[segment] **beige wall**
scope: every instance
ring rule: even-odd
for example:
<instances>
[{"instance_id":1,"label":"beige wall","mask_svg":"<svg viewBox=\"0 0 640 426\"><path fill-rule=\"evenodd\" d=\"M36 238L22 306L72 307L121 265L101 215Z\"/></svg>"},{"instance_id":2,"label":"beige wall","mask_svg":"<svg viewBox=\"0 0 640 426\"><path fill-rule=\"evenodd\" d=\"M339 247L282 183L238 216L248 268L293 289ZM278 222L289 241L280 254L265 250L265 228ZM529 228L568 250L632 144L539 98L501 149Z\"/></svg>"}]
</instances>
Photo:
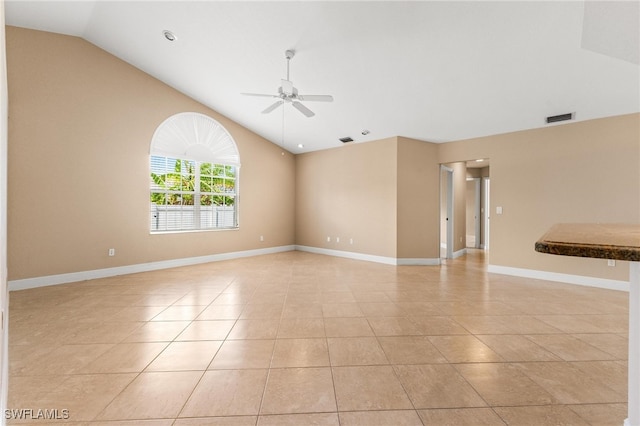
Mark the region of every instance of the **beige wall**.
<instances>
[{"instance_id":1,"label":"beige wall","mask_svg":"<svg viewBox=\"0 0 640 426\"><path fill-rule=\"evenodd\" d=\"M9 276L11 280L213 254L294 244L294 213L295 161L291 154L282 157L280 148L80 38L11 27L7 27L7 51L9 94L9 237ZM239 230L149 235L148 157L150 140L157 126L169 116L185 110L208 114L226 127L238 145L242 164L240 172ZM108 248L116 248L116 257L107 257Z\"/></svg>"},{"instance_id":2,"label":"beige wall","mask_svg":"<svg viewBox=\"0 0 640 426\"><path fill-rule=\"evenodd\" d=\"M467 177L478 178L485 177L489 177L490 175L490 168L488 165L487 167L477 168L468 168L466 169L466 173Z\"/></svg>"},{"instance_id":3,"label":"beige wall","mask_svg":"<svg viewBox=\"0 0 640 426\"><path fill-rule=\"evenodd\" d=\"M491 164L491 208L503 206L504 215L491 214L490 264L623 280L629 275L624 261L612 268L602 261L541 255L533 251L534 241L556 222L640 222L640 113L437 145L398 137L300 155L295 158L262 138L81 39L30 30L7 27L7 51L9 86L9 157L8 254L9 276L11 280L229 252L295 244L397 258L438 258L438 217L439 163L456 163L462 196L456 192L456 224L464 224L464 160L489 157ZM148 147L155 128L170 115L185 111L201 112L221 121L237 142L241 156L240 230L234 231L150 235L148 231ZM455 251L464 247L465 226L455 226ZM116 257L107 257L107 248L116 248Z\"/></svg>"},{"instance_id":4,"label":"beige wall","mask_svg":"<svg viewBox=\"0 0 640 426\"><path fill-rule=\"evenodd\" d=\"M439 171L437 145L401 137L360 144L353 144L334 149L309 153L297 156L296 223L296 240L300 245L395 258L422 259L438 259L438 193ZM351 237L355 243L350 244ZM331 242L326 241L329 235Z\"/></svg>"},{"instance_id":5,"label":"beige wall","mask_svg":"<svg viewBox=\"0 0 640 426\"><path fill-rule=\"evenodd\" d=\"M362 144L351 144L337 148L298 155L296 161L296 241L299 245L395 258L397 254L397 212L396 205L398 176L397 172L398 144L396 137Z\"/></svg>"},{"instance_id":6,"label":"beige wall","mask_svg":"<svg viewBox=\"0 0 640 426\"><path fill-rule=\"evenodd\" d=\"M439 240L437 224L439 220L439 179L438 146L435 144L399 137L398 142L398 152L397 169L398 173L397 224L398 233L397 250L397 258L439 259Z\"/></svg>"},{"instance_id":7,"label":"beige wall","mask_svg":"<svg viewBox=\"0 0 640 426\"><path fill-rule=\"evenodd\" d=\"M640 222L640 114L553 126L545 128L437 145L398 138L297 156L297 244L401 258L438 258L439 209L438 204L439 172L436 163L444 163L454 169L454 252L464 248L466 228L466 159L489 158L491 162L491 230L489 258L492 265L623 280L629 279L626 262L618 262L616 267L606 267L606 261L541 255L533 250L534 242L553 224L559 222ZM384 214L389 231L382 238L379 218L371 219L371 200L363 196L371 173L389 163L379 157L383 146L390 150L384 155L391 156L394 139L397 147L397 218L396 255L393 254L392 212ZM377 244L349 247L325 242L331 228L358 229L357 233L370 233ZM337 216L325 208L336 197L349 200L350 210ZM358 184L342 185L337 191L330 191L346 178L344 170L358 163L358 171L348 176ZM503 206L504 215L495 215L496 206ZM326 177L326 171L333 168L337 177ZM388 198L393 204L393 189L388 189ZM479 174L487 177L490 168L484 168ZM432 218L423 224L419 218L423 216ZM419 198L422 193L429 194L430 200ZM438 161L429 157L437 151ZM427 167L428 161L433 161L434 169ZM378 184L372 183L370 191Z\"/></svg>"},{"instance_id":8,"label":"beige wall","mask_svg":"<svg viewBox=\"0 0 640 426\"><path fill-rule=\"evenodd\" d=\"M566 124L445 144L439 146L440 162L448 162L478 158L491 158L491 193L490 264L495 265L622 280L628 280L628 268L626 262L618 262L616 267L607 267L605 260L584 259L545 255L534 252L534 243L552 224L562 222L640 222L640 113ZM497 205L503 207L503 215L495 214Z\"/></svg>"}]
</instances>

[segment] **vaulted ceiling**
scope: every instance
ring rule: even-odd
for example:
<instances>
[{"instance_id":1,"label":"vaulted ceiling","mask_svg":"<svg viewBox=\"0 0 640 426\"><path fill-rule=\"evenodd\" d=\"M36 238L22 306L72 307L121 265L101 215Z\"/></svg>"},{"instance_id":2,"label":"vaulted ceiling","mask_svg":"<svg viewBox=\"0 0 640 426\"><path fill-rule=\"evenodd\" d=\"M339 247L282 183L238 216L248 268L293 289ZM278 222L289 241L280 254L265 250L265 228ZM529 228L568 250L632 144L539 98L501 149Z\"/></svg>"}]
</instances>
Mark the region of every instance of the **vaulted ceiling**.
<instances>
[{"instance_id":1,"label":"vaulted ceiling","mask_svg":"<svg viewBox=\"0 0 640 426\"><path fill-rule=\"evenodd\" d=\"M544 117L573 112L577 121L640 111L639 2L627 2L513 2L357 1L353 2L131 1L35 1L9 0L5 2L6 24L79 36L153 76L294 153L324 149L342 145L338 138L349 136L359 143L398 135L437 143L546 126ZM242 96L242 92L275 94L286 73L286 49L296 50L290 65L290 78L301 94L332 94L334 102L302 102L316 114L309 119L288 103L268 114L260 113L276 99ZM178 39L169 42L162 32L169 29Z\"/></svg>"}]
</instances>

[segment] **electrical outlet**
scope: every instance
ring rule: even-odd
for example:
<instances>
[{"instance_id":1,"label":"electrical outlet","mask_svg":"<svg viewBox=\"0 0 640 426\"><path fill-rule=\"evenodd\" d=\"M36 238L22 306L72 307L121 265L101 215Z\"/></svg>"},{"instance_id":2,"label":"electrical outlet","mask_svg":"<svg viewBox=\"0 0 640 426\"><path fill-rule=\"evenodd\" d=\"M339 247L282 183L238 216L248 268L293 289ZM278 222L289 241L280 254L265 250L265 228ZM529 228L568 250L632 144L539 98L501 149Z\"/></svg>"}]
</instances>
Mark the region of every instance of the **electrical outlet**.
<instances>
[{"instance_id":1,"label":"electrical outlet","mask_svg":"<svg viewBox=\"0 0 640 426\"><path fill-rule=\"evenodd\" d=\"M608 259L607 264L609 266L614 266L616 265L616 261L612 259Z\"/></svg>"},{"instance_id":2,"label":"electrical outlet","mask_svg":"<svg viewBox=\"0 0 640 426\"><path fill-rule=\"evenodd\" d=\"M329 235L327 238L327 242L331 242L331 238Z\"/></svg>"},{"instance_id":3,"label":"electrical outlet","mask_svg":"<svg viewBox=\"0 0 640 426\"><path fill-rule=\"evenodd\" d=\"M340 238L338 237L336 237L336 243L339 243L340 242Z\"/></svg>"},{"instance_id":4,"label":"electrical outlet","mask_svg":"<svg viewBox=\"0 0 640 426\"><path fill-rule=\"evenodd\" d=\"M110 248L108 251L108 256L112 257L115 256L115 250L114 248Z\"/></svg>"},{"instance_id":5,"label":"electrical outlet","mask_svg":"<svg viewBox=\"0 0 640 426\"><path fill-rule=\"evenodd\" d=\"M353 238L350 238L350 244L353 244L354 241Z\"/></svg>"},{"instance_id":6,"label":"electrical outlet","mask_svg":"<svg viewBox=\"0 0 640 426\"><path fill-rule=\"evenodd\" d=\"M264 236L261 235L259 238L262 243L264 240Z\"/></svg>"}]
</instances>

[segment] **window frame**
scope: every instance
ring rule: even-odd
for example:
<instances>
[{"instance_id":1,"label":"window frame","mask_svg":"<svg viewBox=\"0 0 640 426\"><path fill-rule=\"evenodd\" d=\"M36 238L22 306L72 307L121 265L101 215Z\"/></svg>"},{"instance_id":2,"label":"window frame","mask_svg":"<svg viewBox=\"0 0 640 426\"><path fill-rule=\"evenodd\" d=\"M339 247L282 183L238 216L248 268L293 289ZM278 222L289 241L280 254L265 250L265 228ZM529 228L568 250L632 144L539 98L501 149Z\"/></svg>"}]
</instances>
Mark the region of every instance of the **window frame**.
<instances>
[{"instance_id":1,"label":"window frame","mask_svg":"<svg viewBox=\"0 0 640 426\"><path fill-rule=\"evenodd\" d=\"M148 229L151 234L203 232L214 231L237 230L240 226L239 202L240 198L240 162L237 146L228 131L217 121L205 115L197 113L179 113L168 118L157 128L151 141L148 164L149 192L149 222ZM203 191L203 179L210 179L210 191ZM221 179L221 192L215 191L213 185L217 179ZM167 180L172 173L174 186L170 187L165 186ZM178 203L167 203L171 195L178 196ZM202 176L203 168L208 166L211 171L208 175ZM210 204L202 204L203 197L212 197ZM214 197L222 197L222 204L216 204ZM181 188L185 181L193 190ZM185 173L185 167L193 167L192 173ZM227 189L230 181L234 181L230 193ZM220 211L223 212L221 226L218 219ZM226 216L226 212L231 212L230 225ZM202 219L208 209L211 217ZM165 220L159 219L164 207ZM234 204L226 204L230 197ZM164 204L157 203L160 196ZM160 176L163 176L162 183L158 182Z\"/></svg>"}]
</instances>

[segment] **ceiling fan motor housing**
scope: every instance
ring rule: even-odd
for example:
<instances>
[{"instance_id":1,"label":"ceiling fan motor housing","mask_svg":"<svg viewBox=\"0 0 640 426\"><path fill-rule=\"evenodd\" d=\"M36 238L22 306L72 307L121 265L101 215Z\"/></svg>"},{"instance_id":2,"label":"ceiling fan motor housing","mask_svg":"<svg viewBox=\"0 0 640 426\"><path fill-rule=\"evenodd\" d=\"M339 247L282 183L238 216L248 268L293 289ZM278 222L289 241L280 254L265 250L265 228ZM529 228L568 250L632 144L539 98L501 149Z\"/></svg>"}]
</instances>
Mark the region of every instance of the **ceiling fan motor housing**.
<instances>
[{"instance_id":1,"label":"ceiling fan motor housing","mask_svg":"<svg viewBox=\"0 0 640 426\"><path fill-rule=\"evenodd\" d=\"M293 84L292 82L288 80L282 79L281 82L281 90L285 95L290 96L297 92L295 88L294 89Z\"/></svg>"}]
</instances>

